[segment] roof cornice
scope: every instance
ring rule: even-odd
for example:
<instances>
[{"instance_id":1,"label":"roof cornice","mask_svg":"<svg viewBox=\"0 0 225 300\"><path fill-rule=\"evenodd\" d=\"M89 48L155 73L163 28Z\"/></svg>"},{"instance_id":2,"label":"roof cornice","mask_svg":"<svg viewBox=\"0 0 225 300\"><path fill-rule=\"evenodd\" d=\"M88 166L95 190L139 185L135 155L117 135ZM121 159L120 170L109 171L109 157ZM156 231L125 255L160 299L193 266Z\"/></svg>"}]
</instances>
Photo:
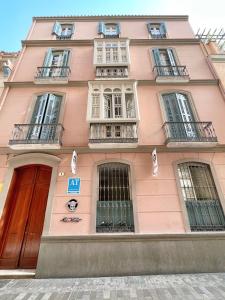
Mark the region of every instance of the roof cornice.
<instances>
[{"instance_id":1,"label":"roof cornice","mask_svg":"<svg viewBox=\"0 0 225 300\"><path fill-rule=\"evenodd\" d=\"M72 16L37 16L33 17L33 20L38 21L59 21L63 20L63 21L67 20L74 21L85 21L114 20L130 20L128 19L135 20L146 20L153 19L172 20L187 21L188 19L188 15L100 15L88 16L84 15L78 16L74 16L70 15Z\"/></svg>"},{"instance_id":2,"label":"roof cornice","mask_svg":"<svg viewBox=\"0 0 225 300\"><path fill-rule=\"evenodd\" d=\"M36 40L23 40L22 42L22 46L44 47L44 46L48 47L52 46L53 47L77 46L92 46L94 43L94 39L91 39L87 40ZM130 39L130 45L183 45L187 45L200 44L200 40L196 38L192 39L188 38L186 39Z\"/></svg>"}]
</instances>

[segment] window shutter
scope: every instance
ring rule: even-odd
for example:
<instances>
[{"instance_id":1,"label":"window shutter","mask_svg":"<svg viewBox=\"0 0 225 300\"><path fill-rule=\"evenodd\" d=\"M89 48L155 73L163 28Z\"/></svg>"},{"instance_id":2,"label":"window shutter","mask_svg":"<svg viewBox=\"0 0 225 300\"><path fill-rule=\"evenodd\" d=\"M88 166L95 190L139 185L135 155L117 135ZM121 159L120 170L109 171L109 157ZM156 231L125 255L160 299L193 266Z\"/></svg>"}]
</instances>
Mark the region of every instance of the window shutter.
<instances>
[{"instance_id":1,"label":"window shutter","mask_svg":"<svg viewBox=\"0 0 225 300\"><path fill-rule=\"evenodd\" d=\"M31 120L31 124L42 124L43 122L44 114L44 110L45 112L48 96L50 94L44 94L42 95L37 97L37 98L34 109Z\"/></svg>"},{"instance_id":2,"label":"window shutter","mask_svg":"<svg viewBox=\"0 0 225 300\"><path fill-rule=\"evenodd\" d=\"M165 35L166 37L166 27L164 22L160 23L160 31L161 35Z\"/></svg>"},{"instance_id":3,"label":"window shutter","mask_svg":"<svg viewBox=\"0 0 225 300\"><path fill-rule=\"evenodd\" d=\"M66 67L64 66L68 66L68 60L70 51L69 50L65 50L63 51L62 66Z\"/></svg>"},{"instance_id":4,"label":"window shutter","mask_svg":"<svg viewBox=\"0 0 225 300\"><path fill-rule=\"evenodd\" d=\"M121 27L119 22L117 25L117 34L119 35L121 32Z\"/></svg>"},{"instance_id":5,"label":"window shutter","mask_svg":"<svg viewBox=\"0 0 225 300\"><path fill-rule=\"evenodd\" d=\"M61 24L60 23L56 21L53 27L52 34L56 34L56 35L60 36L62 31Z\"/></svg>"},{"instance_id":6,"label":"window shutter","mask_svg":"<svg viewBox=\"0 0 225 300\"><path fill-rule=\"evenodd\" d=\"M177 65L176 62L175 57L173 51L173 49L169 48L168 47L167 51L171 66L176 66Z\"/></svg>"},{"instance_id":7,"label":"window shutter","mask_svg":"<svg viewBox=\"0 0 225 300\"><path fill-rule=\"evenodd\" d=\"M48 103L45 114L44 121L43 123L48 124L55 124L58 122L59 112L60 112L61 100L62 97L58 95L50 94L49 95Z\"/></svg>"},{"instance_id":8,"label":"window shutter","mask_svg":"<svg viewBox=\"0 0 225 300\"><path fill-rule=\"evenodd\" d=\"M147 23L147 28L149 33L151 33L151 23Z\"/></svg>"},{"instance_id":9,"label":"window shutter","mask_svg":"<svg viewBox=\"0 0 225 300\"><path fill-rule=\"evenodd\" d=\"M173 93L169 94L163 95L164 104L166 112L167 117L167 121L172 122L183 122L179 107L176 95L176 93Z\"/></svg>"},{"instance_id":10,"label":"window shutter","mask_svg":"<svg viewBox=\"0 0 225 300\"><path fill-rule=\"evenodd\" d=\"M52 50L53 49L49 48L45 56L44 63L42 64L46 67L51 66L52 60L53 59Z\"/></svg>"},{"instance_id":11,"label":"window shutter","mask_svg":"<svg viewBox=\"0 0 225 300\"><path fill-rule=\"evenodd\" d=\"M92 118L100 118L100 95L98 94L93 94L92 97Z\"/></svg>"},{"instance_id":12,"label":"window shutter","mask_svg":"<svg viewBox=\"0 0 225 300\"><path fill-rule=\"evenodd\" d=\"M155 62L155 63L157 66L161 66L161 62L159 49L154 49L152 50Z\"/></svg>"},{"instance_id":13,"label":"window shutter","mask_svg":"<svg viewBox=\"0 0 225 300\"><path fill-rule=\"evenodd\" d=\"M74 34L75 28L75 24L72 24L71 31L71 35Z\"/></svg>"},{"instance_id":14,"label":"window shutter","mask_svg":"<svg viewBox=\"0 0 225 300\"><path fill-rule=\"evenodd\" d=\"M99 22L98 31L99 34L104 34L105 32L105 26L104 22L100 21L102 22Z\"/></svg>"}]
</instances>

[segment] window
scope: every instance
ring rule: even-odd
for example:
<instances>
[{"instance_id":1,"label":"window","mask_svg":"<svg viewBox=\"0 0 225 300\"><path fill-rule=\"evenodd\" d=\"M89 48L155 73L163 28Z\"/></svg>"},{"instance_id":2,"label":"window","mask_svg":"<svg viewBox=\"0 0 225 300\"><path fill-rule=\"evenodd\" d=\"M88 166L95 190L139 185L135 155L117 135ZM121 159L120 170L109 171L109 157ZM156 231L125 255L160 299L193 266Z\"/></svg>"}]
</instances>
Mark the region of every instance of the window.
<instances>
[{"instance_id":1,"label":"window","mask_svg":"<svg viewBox=\"0 0 225 300\"><path fill-rule=\"evenodd\" d=\"M118 66L128 65L129 63L129 42L128 40L106 41L108 42L104 41L95 40L94 57L94 63L97 65L110 65L115 66L120 65Z\"/></svg>"},{"instance_id":2,"label":"window","mask_svg":"<svg viewBox=\"0 0 225 300\"><path fill-rule=\"evenodd\" d=\"M166 38L166 28L164 23L148 23L147 25L148 31L151 37L154 38Z\"/></svg>"},{"instance_id":3,"label":"window","mask_svg":"<svg viewBox=\"0 0 225 300\"><path fill-rule=\"evenodd\" d=\"M99 24L99 28L98 33L103 35L103 37L108 38L118 38L120 34L120 25L117 23L108 23L100 22Z\"/></svg>"},{"instance_id":4,"label":"window","mask_svg":"<svg viewBox=\"0 0 225 300\"><path fill-rule=\"evenodd\" d=\"M132 201L130 179L129 177L130 173L129 166L125 164L119 163L106 163L98 166L98 194L97 205L96 228L96 232L133 232L134 230L133 210Z\"/></svg>"},{"instance_id":5,"label":"window","mask_svg":"<svg viewBox=\"0 0 225 300\"><path fill-rule=\"evenodd\" d=\"M162 96L166 114L167 121L170 123L169 127L170 135L171 137L181 139L179 140L185 139L183 140L190 139L196 139L198 136L198 131L195 124L195 120L189 100L186 94L177 92L173 93L163 94Z\"/></svg>"},{"instance_id":6,"label":"window","mask_svg":"<svg viewBox=\"0 0 225 300\"><path fill-rule=\"evenodd\" d=\"M41 77L67 77L69 73L69 70L68 63L70 51L68 50L56 50L48 49L44 61L43 66L41 69Z\"/></svg>"},{"instance_id":7,"label":"window","mask_svg":"<svg viewBox=\"0 0 225 300\"><path fill-rule=\"evenodd\" d=\"M28 135L29 139L34 140L32 139L49 140L53 139L56 133L59 115L62 98L63 97L55 94L47 93L37 97L37 98L31 120L31 126L29 127L29 131Z\"/></svg>"},{"instance_id":8,"label":"window","mask_svg":"<svg viewBox=\"0 0 225 300\"><path fill-rule=\"evenodd\" d=\"M89 107L88 112L89 110L88 118L91 120L107 120L112 119L117 120L115 119L122 120L137 119L137 101L134 93L135 87L131 84L118 84L117 86L113 86L104 84L89 83Z\"/></svg>"},{"instance_id":9,"label":"window","mask_svg":"<svg viewBox=\"0 0 225 300\"><path fill-rule=\"evenodd\" d=\"M178 173L183 199L184 199L188 215L191 229L193 231L212 231L225 230L225 219L224 214L222 209L217 191L209 165L203 163L191 162L184 163L178 164Z\"/></svg>"},{"instance_id":10,"label":"window","mask_svg":"<svg viewBox=\"0 0 225 300\"><path fill-rule=\"evenodd\" d=\"M165 49L152 49L155 62L157 69L158 75L163 76L178 76L179 74L179 70L177 66L176 60L173 49L169 48Z\"/></svg>"},{"instance_id":11,"label":"window","mask_svg":"<svg viewBox=\"0 0 225 300\"><path fill-rule=\"evenodd\" d=\"M56 22L55 23L53 27L52 34L54 34L55 35L57 39L71 39L72 36L74 32L74 25L72 24L68 24Z\"/></svg>"},{"instance_id":12,"label":"window","mask_svg":"<svg viewBox=\"0 0 225 300\"><path fill-rule=\"evenodd\" d=\"M3 75L4 77L8 77L10 75L11 71L10 67L8 66L6 65L8 64L3 64L3 69L2 67Z\"/></svg>"}]
</instances>

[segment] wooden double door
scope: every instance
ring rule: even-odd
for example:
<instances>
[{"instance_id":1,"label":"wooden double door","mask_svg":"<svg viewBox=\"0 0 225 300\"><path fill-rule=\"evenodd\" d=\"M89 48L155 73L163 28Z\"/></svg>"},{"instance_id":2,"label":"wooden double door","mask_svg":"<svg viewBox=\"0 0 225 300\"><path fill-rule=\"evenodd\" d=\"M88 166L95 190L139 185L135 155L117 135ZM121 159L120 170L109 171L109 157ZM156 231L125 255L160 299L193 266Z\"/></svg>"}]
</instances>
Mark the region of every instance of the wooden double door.
<instances>
[{"instance_id":1,"label":"wooden double door","mask_svg":"<svg viewBox=\"0 0 225 300\"><path fill-rule=\"evenodd\" d=\"M50 167L42 165L29 165L15 169L9 191L2 217L1 224L0 260L0 269L13 268L36 268L38 254L40 245L40 241L42 232L49 189L52 169Z\"/></svg>"}]
</instances>

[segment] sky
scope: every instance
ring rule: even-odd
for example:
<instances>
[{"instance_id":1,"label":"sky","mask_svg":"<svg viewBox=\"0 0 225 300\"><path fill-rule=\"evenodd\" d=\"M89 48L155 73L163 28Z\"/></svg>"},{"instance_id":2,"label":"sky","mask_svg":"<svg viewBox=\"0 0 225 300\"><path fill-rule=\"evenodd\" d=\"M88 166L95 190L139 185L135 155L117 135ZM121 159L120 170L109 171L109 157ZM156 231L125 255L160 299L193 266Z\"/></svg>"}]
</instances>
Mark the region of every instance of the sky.
<instances>
[{"instance_id":1,"label":"sky","mask_svg":"<svg viewBox=\"0 0 225 300\"><path fill-rule=\"evenodd\" d=\"M156 0L83 0L0 0L0 51L17 51L21 49L21 40L25 39L32 22L32 16L47 16L78 15L104 15L143 14L156 15L176 14L189 15L189 20L195 32L200 28L205 29L225 28L225 0Z\"/></svg>"}]
</instances>

